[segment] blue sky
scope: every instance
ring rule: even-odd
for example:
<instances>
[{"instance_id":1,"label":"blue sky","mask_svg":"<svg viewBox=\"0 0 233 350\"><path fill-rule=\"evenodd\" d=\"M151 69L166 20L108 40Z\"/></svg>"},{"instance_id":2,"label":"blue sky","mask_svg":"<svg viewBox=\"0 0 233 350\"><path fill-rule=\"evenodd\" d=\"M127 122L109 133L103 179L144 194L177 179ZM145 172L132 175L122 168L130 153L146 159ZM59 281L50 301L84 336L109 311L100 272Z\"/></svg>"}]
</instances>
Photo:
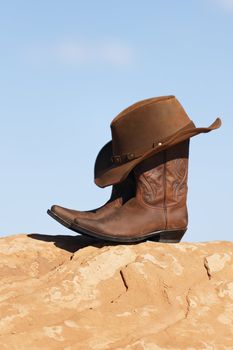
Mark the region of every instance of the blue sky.
<instances>
[{"instance_id":1,"label":"blue sky","mask_svg":"<svg viewBox=\"0 0 233 350\"><path fill-rule=\"evenodd\" d=\"M9 1L1 2L0 21L0 101L1 134L0 143L1 178L0 195L1 204L0 217L0 235L23 233L70 234L71 232L48 217L45 211L54 203L77 209L91 209L104 203L109 198L110 188L100 189L93 183L93 167L98 150L111 138L109 124L120 111L136 101L149 97L173 94L179 99L196 126L207 126L219 115L223 123L221 128L208 134L197 136L191 139L188 194L189 228L184 241L232 240L232 219L233 177L232 154L233 149L232 132L233 125L232 112L233 88L233 0L186 0L104 1L54 1L50 0L32 1Z\"/></svg>"}]
</instances>

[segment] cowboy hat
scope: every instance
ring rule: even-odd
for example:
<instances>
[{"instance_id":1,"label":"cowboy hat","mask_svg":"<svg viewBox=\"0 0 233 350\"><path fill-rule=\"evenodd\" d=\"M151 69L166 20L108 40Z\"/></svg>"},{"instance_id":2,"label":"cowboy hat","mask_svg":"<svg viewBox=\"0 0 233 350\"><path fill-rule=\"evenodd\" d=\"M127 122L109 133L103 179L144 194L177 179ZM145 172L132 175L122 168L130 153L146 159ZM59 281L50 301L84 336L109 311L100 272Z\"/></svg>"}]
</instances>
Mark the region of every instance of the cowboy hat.
<instances>
[{"instance_id":1,"label":"cowboy hat","mask_svg":"<svg viewBox=\"0 0 233 350\"><path fill-rule=\"evenodd\" d=\"M198 127L191 121L181 105L174 95L169 96L164 96L146 99L133 104L116 116L111 123L112 140L105 145L100 151L96 159L95 166L95 183L100 187L104 187L118 183L124 180L132 169L138 164L144 160L159 152L183 141L200 133L206 133L220 127L222 119L218 118L208 127Z\"/></svg>"}]
</instances>

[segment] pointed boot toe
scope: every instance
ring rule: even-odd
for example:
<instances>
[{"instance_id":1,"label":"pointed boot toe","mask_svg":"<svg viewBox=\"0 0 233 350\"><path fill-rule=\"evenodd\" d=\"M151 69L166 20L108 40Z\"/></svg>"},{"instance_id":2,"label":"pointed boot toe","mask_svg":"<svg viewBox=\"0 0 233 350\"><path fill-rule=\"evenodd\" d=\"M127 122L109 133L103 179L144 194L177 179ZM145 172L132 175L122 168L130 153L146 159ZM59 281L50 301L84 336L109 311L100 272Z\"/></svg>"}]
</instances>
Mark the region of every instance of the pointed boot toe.
<instances>
[{"instance_id":1,"label":"pointed boot toe","mask_svg":"<svg viewBox=\"0 0 233 350\"><path fill-rule=\"evenodd\" d=\"M55 214L59 216L62 216L63 212L67 209L65 208L57 205L53 205L50 210Z\"/></svg>"},{"instance_id":2,"label":"pointed boot toe","mask_svg":"<svg viewBox=\"0 0 233 350\"><path fill-rule=\"evenodd\" d=\"M51 217L63 225L68 228L71 228L71 224L74 220L78 212L74 210L62 207L57 205L53 205L47 212Z\"/></svg>"}]
</instances>

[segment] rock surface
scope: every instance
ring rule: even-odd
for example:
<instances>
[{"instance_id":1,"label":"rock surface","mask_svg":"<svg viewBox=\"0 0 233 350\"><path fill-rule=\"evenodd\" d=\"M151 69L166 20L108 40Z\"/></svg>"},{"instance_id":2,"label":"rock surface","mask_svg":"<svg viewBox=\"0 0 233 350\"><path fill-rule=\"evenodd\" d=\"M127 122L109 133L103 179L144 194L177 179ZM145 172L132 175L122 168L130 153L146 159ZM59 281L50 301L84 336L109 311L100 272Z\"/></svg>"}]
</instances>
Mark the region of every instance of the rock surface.
<instances>
[{"instance_id":1,"label":"rock surface","mask_svg":"<svg viewBox=\"0 0 233 350\"><path fill-rule=\"evenodd\" d=\"M191 243L165 244L150 241L133 245L109 245L79 236L50 236L34 234L12 236L0 239L0 350L34 350L38 349L49 350L102 350L106 349L115 350L206 349L233 350L233 243L226 241L216 241L201 243Z\"/></svg>"}]
</instances>

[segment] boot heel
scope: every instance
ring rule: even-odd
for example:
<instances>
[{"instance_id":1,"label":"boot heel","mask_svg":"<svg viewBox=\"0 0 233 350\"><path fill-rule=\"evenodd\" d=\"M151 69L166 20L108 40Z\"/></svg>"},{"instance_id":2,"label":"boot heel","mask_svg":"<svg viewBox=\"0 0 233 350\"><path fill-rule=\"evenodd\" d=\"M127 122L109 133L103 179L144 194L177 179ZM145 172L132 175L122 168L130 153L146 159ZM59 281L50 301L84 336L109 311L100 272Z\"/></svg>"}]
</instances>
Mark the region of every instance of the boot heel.
<instances>
[{"instance_id":1,"label":"boot heel","mask_svg":"<svg viewBox=\"0 0 233 350\"><path fill-rule=\"evenodd\" d=\"M166 243L176 243L180 242L180 241L185 233L187 229L182 229L184 230L165 231L161 232L160 235L159 242Z\"/></svg>"}]
</instances>

